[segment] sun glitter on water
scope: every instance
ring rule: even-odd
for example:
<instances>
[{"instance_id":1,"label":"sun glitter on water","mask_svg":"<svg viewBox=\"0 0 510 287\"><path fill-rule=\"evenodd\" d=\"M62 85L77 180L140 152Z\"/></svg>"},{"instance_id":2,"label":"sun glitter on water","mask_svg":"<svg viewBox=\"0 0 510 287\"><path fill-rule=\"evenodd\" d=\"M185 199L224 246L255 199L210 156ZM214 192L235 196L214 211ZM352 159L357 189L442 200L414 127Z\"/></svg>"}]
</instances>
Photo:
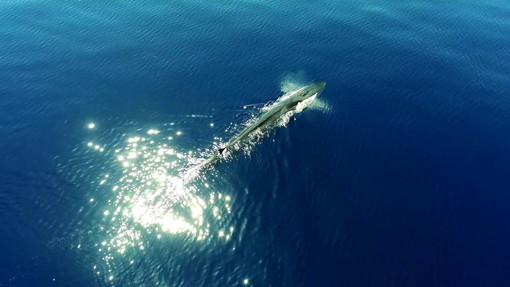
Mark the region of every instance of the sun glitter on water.
<instances>
[{"instance_id":1,"label":"sun glitter on water","mask_svg":"<svg viewBox=\"0 0 510 287\"><path fill-rule=\"evenodd\" d=\"M123 146L112 151L107 146L88 141L87 146L103 155L114 155L114 160L120 170L120 175L114 177L106 173L98 180L100 188L109 189L113 196L108 202L104 202L103 219L107 223L104 230L107 237L94 245L105 263L107 271L96 271L97 275L103 275L113 281L116 274L112 271L115 259L124 255L131 250L144 250L149 243L145 235L150 234L158 240L179 235L186 236L188 242L203 242L207 239L217 238L223 242L231 240L235 229L227 224L232 208L232 200L230 196L213 190L209 184L192 184L189 179L182 179L189 164L201 160L193 157L191 153L178 151L169 144L173 138L155 129L148 129L145 134L127 138ZM95 198L90 198L89 202L95 202Z\"/></svg>"}]
</instances>

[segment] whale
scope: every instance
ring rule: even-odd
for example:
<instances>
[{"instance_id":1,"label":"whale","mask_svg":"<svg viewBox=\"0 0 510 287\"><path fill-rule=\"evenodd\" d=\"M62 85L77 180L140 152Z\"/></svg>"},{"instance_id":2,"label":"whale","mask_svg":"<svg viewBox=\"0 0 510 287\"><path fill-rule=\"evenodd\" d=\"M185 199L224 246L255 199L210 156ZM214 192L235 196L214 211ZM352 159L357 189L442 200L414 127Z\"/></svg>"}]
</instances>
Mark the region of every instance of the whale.
<instances>
[{"instance_id":1,"label":"whale","mask_svg":"<svg viewBox=\"0 0 510 287\"><path fill-rule=\"evenodd\" d=\"M326 85L326 82L316 82L285 94L279 101L277 101L264 112L249 124L242 130L231 138L226 144L220 146L213 155L195 167L196 171L207 169L217 162L225 158L225 154L238 149L240 144L252 137L260 131L275 126L278 121L286 114L300 108L306 108L299 105L301 103L320 94L324 89Z\"/></svg>"}]
</instances>

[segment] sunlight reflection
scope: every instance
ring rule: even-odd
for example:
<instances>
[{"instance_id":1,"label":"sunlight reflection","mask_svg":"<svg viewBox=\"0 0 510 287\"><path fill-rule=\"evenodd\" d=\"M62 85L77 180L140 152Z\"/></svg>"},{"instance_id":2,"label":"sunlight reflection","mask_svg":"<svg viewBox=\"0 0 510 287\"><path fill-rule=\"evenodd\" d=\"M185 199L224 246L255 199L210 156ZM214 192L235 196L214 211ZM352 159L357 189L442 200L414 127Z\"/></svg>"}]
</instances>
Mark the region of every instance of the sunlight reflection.
<instances>
[{"instance_id":1,"label":"sunlight reflection","mask_svg":"<svg viewBox=\"0 0 510 287\"><path fill-rule=\"evenodd\" d=\"M113 158L120 169L120 176L110 176L111 172L103 175L98 181L98 186L106 186L113 194L113 198L108 201L102 212L105 222L110 222L106 230L108 237L95 245L108 269L112 269L113 260L119 255L124 254L130 250L144 250L148 243L146 234L154 234L154 238L161 239L173 235L185 235L188 240L200 242L206 239L218 238L222 240L230 240L234 231L233 227L226 225L228 222L227 215L231 213L231 198L211 189L210 185L206 183L202 186L190 183L189 179L183 180L183 175L190 164L200 161L200 158L194 158L192 152L183 153L168 144L169 136L160 136L160 131L155 129L148 129L145 137L138 135L127 138L123 147L114 149ZM86 142L87 147L100 152L109 148L92 142ZM115 274L107 272L108 280L114 280ZM183 135L178 130L175 135ZM93 197L89 201L94 202Z\"/></svg>"}]
</instances>

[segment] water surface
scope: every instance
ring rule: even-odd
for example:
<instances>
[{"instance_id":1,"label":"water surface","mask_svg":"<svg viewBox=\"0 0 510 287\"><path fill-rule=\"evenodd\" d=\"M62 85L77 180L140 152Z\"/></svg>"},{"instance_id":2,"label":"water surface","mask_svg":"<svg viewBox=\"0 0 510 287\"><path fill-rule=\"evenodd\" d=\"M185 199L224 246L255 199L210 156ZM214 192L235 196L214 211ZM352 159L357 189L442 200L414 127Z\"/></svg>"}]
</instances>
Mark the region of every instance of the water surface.
<instances>
[{"instance_id":1,"label":"water surface","mask_svg":"<svg viewBox=\"0 0 510 287\"><path fill-rule=\"evenodd\" d=\"M286 2L248 1L232 3L146 1L142 2L67 1L42 4L36 1L3 1L0 5L0 186L0 286L505 286L510 283L509 182L510 163L509 32L510 7L504 1L404 1L312 1ZM234 135L259 108L243 109L243 105L272 102L291 84L305 84L314 81L327 81L321 105L304 111L283 127L278 128L192 182L183 181L180 174L212 152L212 147Z\"/></svg>"}]
</instances>

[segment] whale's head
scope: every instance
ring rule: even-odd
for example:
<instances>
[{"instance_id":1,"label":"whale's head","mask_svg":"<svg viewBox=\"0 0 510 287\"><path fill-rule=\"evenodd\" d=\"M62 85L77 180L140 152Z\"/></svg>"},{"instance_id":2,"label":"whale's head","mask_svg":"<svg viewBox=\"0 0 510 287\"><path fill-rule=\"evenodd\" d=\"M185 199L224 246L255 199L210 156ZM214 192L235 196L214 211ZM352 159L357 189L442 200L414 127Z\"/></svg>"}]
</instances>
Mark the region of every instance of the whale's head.
<instances>
[{"instance_id":1,"label":"whale's head","mask_svg":"<svg viewBox=\"0 0 510 287\"><path fill-rule=\"evenodd\" d=\"M299 90L298 91L295 96L293 100L293 101L298 102L300 102L317 95L322 92L323 89L325 88L326 82L317 82L310 85L304 87Z\"/></svg>"}]
</instances>

